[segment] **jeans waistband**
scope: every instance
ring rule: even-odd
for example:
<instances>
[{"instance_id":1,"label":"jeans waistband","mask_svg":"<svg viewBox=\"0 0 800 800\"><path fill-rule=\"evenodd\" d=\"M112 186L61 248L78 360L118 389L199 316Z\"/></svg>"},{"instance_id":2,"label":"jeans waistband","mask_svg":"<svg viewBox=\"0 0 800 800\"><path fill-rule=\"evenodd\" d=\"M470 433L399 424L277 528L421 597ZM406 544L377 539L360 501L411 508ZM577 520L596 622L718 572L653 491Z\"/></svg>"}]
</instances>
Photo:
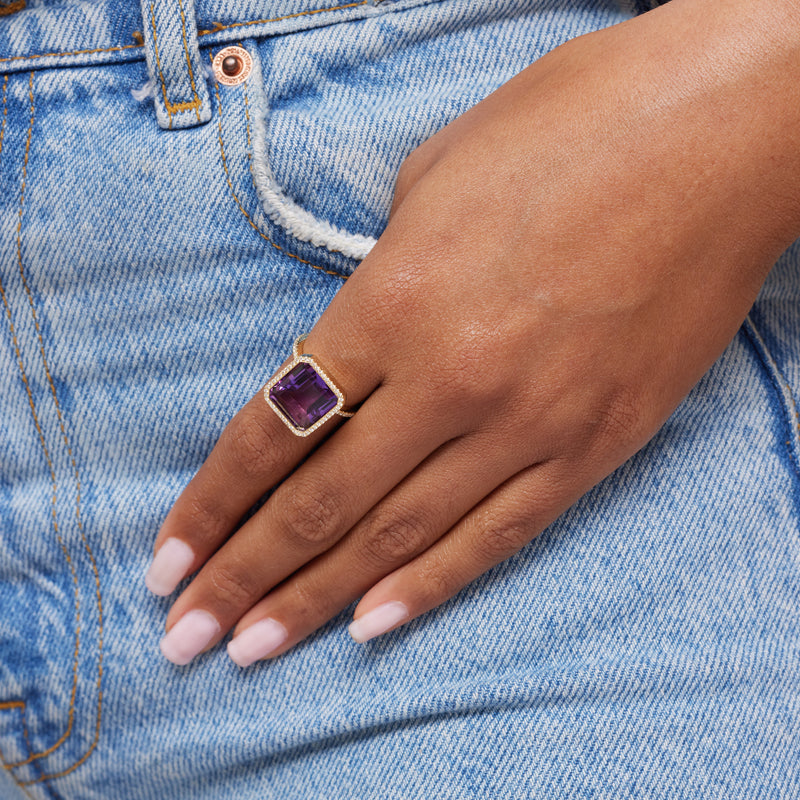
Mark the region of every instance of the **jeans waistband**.
<instances>
[{"instance_id":1,"label":"jeans waistband","mask_svg":"<svg viewBox=\"0 0 800 800\"><path fill-rule=\"evenodd\" d=\"M163 129L181 129L203 124L211 120L211 103L200 46L210 47L252 37L272 35L369 16L438 0L115 0L51 2L27 7L28 0L11 0L0 7L0 73L63 66L76 66L145 59L150 78L156 88L154 94L155 117Z\"/></svg>"},{"instance_id":2,"label":"jeans waistband","mask_svg":"<svg viewBox=\"0 0 800 800\"><path fill-rule=\"evenodd\" d=\"M150 0L64 0L26 6L27 0L0 0L0 74L33 69L141 60L145 58L146 19L150 16ZM194 20L190 19L191 0L156 0L154 7L157 17L169 18L178 32L195 30L199 46L204 47L237 42L243 38L266 36L326 25L426 4L442 0L194 0ZM186 24L179 19L182 11Z\"/></svg>"}]
</instances>

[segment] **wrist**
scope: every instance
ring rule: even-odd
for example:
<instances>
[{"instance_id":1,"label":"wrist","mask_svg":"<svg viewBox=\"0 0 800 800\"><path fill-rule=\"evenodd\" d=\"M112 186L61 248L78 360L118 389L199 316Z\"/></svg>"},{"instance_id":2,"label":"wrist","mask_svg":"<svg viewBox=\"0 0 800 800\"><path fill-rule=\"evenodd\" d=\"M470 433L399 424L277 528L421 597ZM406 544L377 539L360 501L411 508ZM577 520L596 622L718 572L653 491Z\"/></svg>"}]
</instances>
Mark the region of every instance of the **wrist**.
<instances>
[{"instance_id":1,"label":"wrist","mask_svg":"<svg viewBox=\"0 0 800 800\"><path fill-rule=\"evenodd\" d=\"M690 115L686 126L699 125L693 132L699 145L704 140L717 168L710 171L710 177L731 182L731 202L736 203L763 232L774 235L774 247L779 252L800 235L800 0L673 0L650 14L649 24L660 27L664 42L661 54L652 64L677 91L686 93L697 107L697 116Z\"/></svg>"}]
</instances>

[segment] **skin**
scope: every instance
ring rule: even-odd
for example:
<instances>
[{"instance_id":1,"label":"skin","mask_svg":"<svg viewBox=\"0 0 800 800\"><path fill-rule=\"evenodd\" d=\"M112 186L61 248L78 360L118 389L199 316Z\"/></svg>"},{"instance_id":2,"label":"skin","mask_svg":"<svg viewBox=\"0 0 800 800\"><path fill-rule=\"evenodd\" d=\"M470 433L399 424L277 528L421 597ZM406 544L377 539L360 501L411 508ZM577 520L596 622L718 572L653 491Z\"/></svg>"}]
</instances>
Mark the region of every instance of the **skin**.
<instances>
[{"instance_id":1,"label":"skin","mask_svg":"<svg viewBox=\"0 0 800 800\"><path fill-rule=\"evenodd\" d=\"M510 557L649 440L731 341L776 258L800 233L800 3L775 0L674 0L651 13L570 41L543 57L418 148L401 168L389 226L372 252L343 286L310 332L303 351L316 355L359 409L349 421L336 416L307 438L294 437L257 393L228 424L211 454L170 510L155 544L175 536L192 546L198 573L168 612L167 631L192 608L213 613L222 627L211 648L234 626L236 634L267 616L282 622L290 637L272 656L288 650L360 596L355 619L385 602L401 601L415 618L443 602L495 564ZM265 506L237 530L241 517L258 498L285 477Z\"/></svg>"}]
</instances>

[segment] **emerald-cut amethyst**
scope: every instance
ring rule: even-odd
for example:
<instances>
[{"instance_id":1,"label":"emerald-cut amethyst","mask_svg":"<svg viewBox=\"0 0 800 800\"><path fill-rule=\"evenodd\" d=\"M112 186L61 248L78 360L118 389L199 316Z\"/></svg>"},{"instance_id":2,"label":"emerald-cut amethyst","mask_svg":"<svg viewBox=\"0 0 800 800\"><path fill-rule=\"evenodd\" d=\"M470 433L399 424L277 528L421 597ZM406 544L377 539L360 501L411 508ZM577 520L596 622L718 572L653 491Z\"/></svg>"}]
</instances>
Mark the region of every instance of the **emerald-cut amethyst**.
<instances>
[{"instance_id":1,"label":"emerald-cut amethyst","mask_svg":"<svg viewBox=\"0 0 800 800\"><path fill-rule=\"evenodd\" d=\"M270 388L269 396L272 401L297 429L306 430L323 417L336 406L339 399L310 363L300 362Z\"/></svg>"}]
</instances>

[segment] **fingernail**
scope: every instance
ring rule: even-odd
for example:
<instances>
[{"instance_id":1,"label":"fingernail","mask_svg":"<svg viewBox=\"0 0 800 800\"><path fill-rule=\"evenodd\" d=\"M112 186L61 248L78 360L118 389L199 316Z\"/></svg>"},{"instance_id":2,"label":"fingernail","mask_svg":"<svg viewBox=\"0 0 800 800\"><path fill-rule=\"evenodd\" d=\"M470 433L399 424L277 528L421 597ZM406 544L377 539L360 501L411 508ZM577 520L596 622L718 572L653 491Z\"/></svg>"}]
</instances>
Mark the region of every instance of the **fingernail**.
<instances>
[{"instance_id":1,"label":"fingernail","mask_svg":"<svg viewBox=\"0 0 800 800\"><path fill-rule=\"evenodd\" d=\"M256 661L267 656L285 642L288 637L288 632L282 624L271 618L268 618L255 623L241 632L230 641L227 647L227 651L231 659L240 667L247 667Z\"/></svg>"},{"instance_id":2,"label":"fingernail","mask_svg":"<svg viewBox=\"0 0 800 800\"><path fill-rule=\"evenodd\" d=\"M212 641L222 628L216 618L206 611L200 610L192 610L185 614L170 630L162 639L160 643L161 652L168 660L177 665L186 665Z\"/></svg>"},{"instance_id":3,"label":"fingernail","mask_svg":"<svg viewBox=\"0 0 800 800\"><path fill-rule=\"evenodd\" d=\"M384 633L398 623L409 617L408 608L401 602L395 601L382 604L351 623L348 629L350 634L356 642L362 643Z\"/></svg>"},{"instance_id":4,"label":"fingernail","mask_svg":"<svg viewBox=\"0 0 800 800\"><path fill-rule=\"evenodd\" d=\"M153 560L145 577L145 584L152 593L161 596L169 595L174 591L177 585L186 575L194 560L194 553L188 544L177 538L169 537L159 549Z\"/></svg>"}]
</instances>

